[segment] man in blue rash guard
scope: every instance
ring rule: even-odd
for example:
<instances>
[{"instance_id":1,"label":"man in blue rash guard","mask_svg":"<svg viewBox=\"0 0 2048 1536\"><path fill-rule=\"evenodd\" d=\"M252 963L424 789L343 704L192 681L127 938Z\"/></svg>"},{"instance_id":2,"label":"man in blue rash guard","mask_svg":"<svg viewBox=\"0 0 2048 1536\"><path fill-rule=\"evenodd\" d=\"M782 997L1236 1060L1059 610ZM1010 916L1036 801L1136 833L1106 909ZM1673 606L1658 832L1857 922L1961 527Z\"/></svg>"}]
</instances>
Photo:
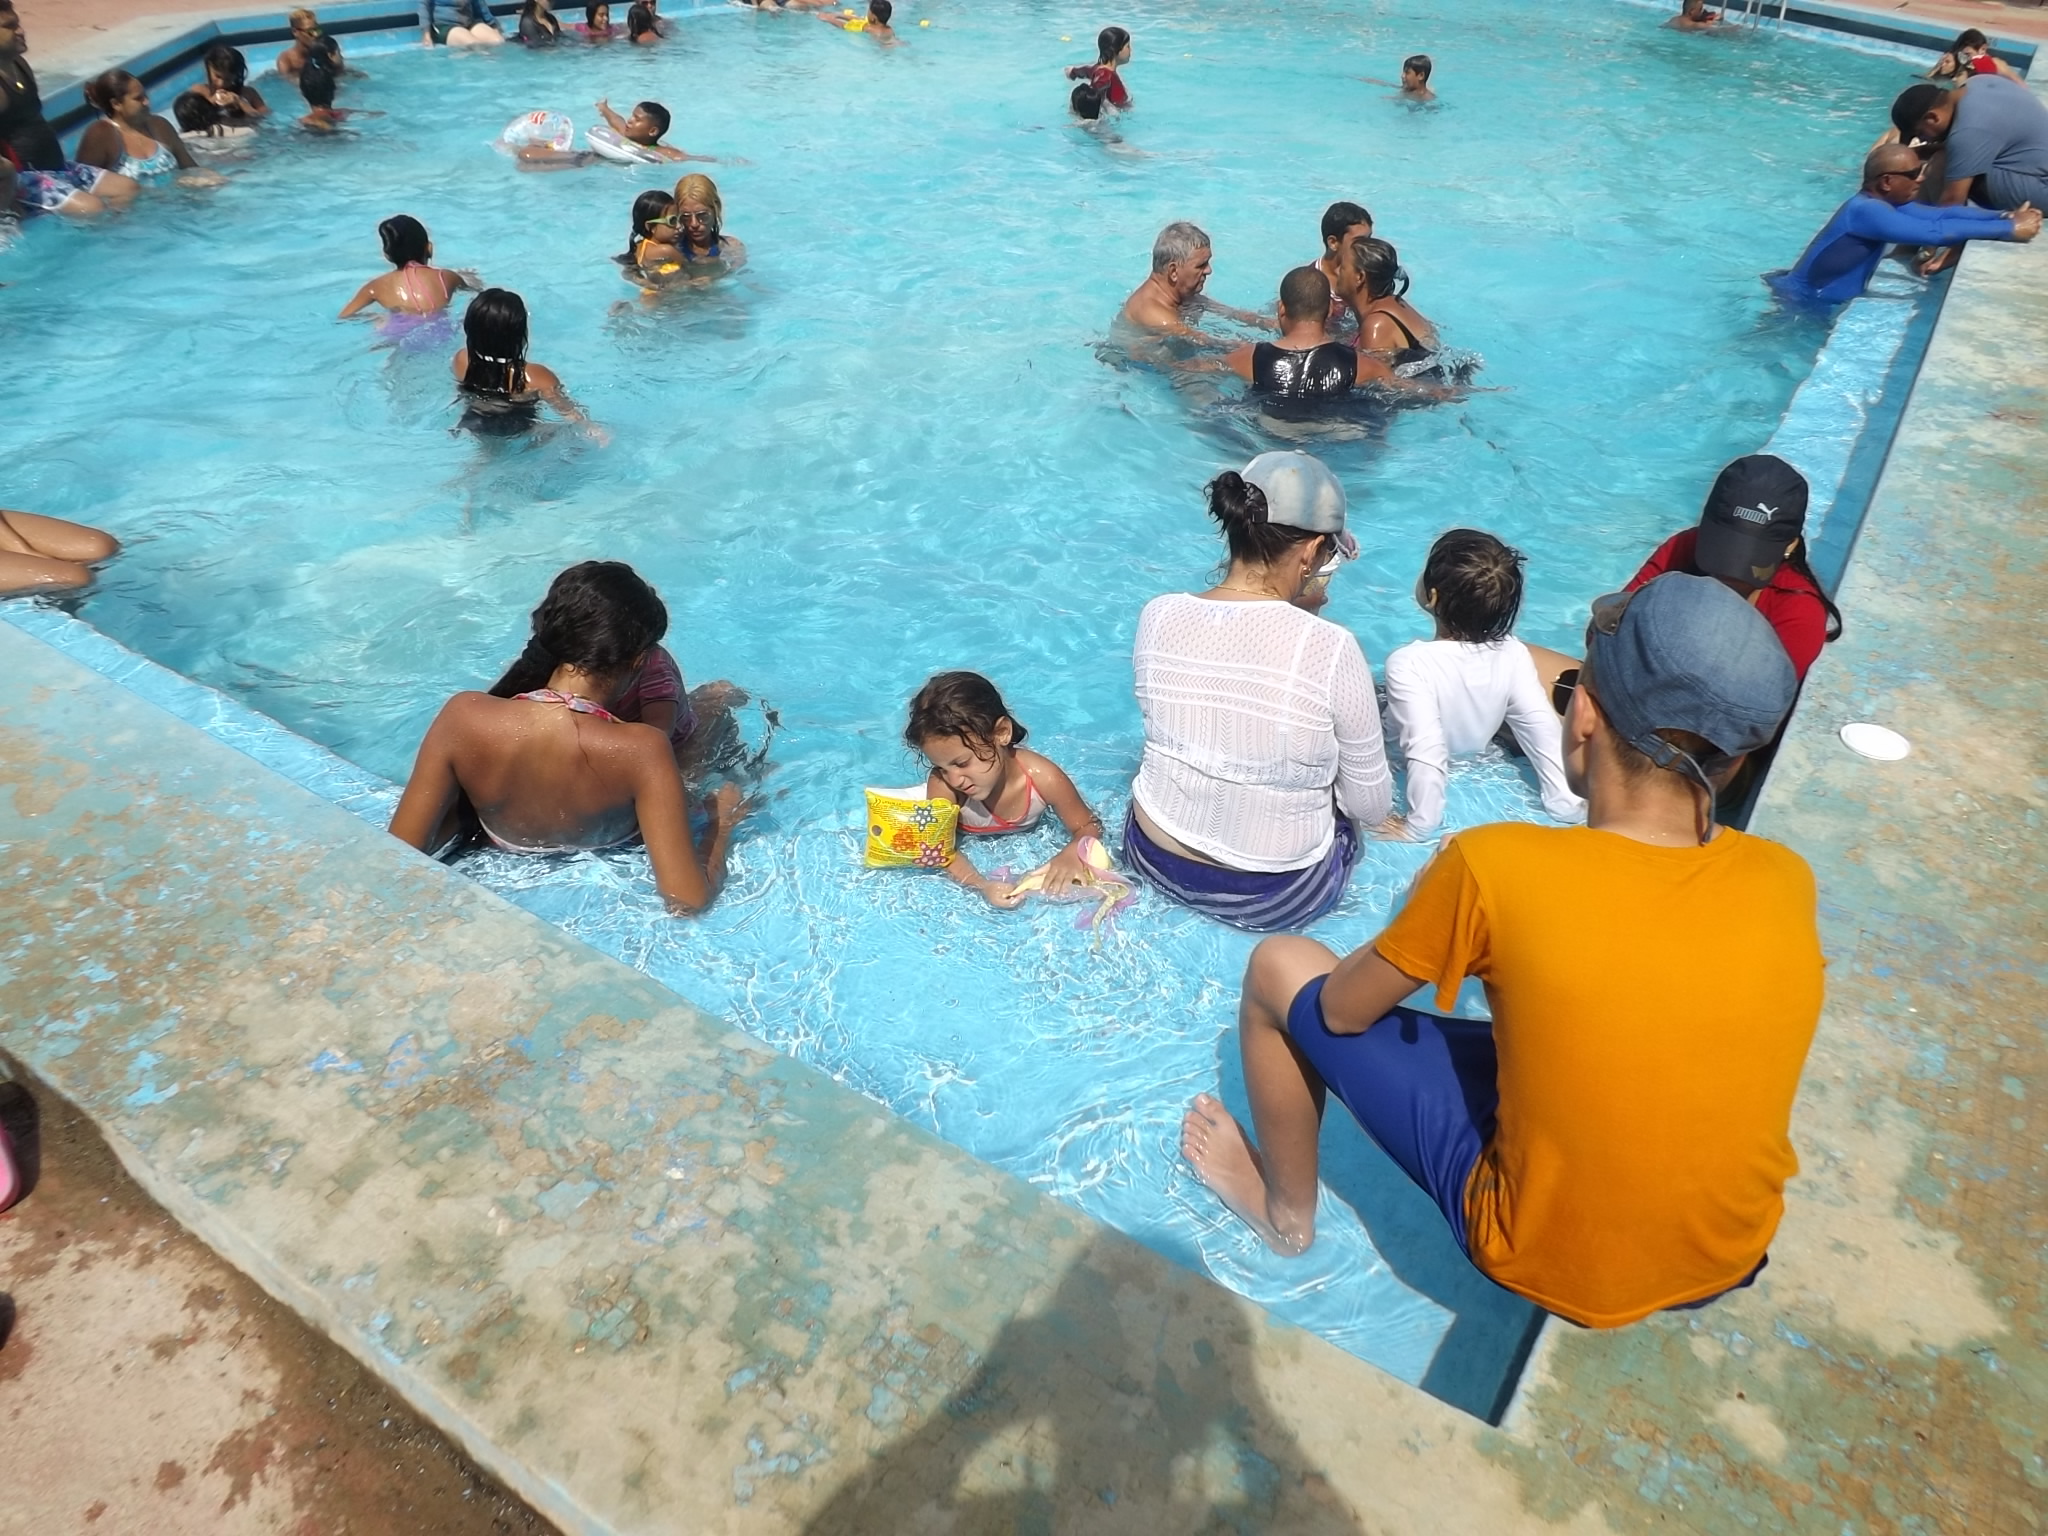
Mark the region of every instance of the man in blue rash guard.
<instances>
[{"instance_id":1,"label":"man in blue rash guard","mask_svg":"<svg viewBox=\"0 0 2048 1536\"><path fill-rule=\"evenodd\" d=\"M1917 153L1903 144L1880 145L1866 157L1862 190L1841 206L1790 271L1767 274L1765 281L1785 299L1804 304L1836 305L1862 294L1888 243L1930 247L1954 246L1971 239L2032 240L2041 227L2041 212L2027 205L2009 213L1971 207L1942 207L1915 202L1924 168Z\"/></svg>"}]
</instances>

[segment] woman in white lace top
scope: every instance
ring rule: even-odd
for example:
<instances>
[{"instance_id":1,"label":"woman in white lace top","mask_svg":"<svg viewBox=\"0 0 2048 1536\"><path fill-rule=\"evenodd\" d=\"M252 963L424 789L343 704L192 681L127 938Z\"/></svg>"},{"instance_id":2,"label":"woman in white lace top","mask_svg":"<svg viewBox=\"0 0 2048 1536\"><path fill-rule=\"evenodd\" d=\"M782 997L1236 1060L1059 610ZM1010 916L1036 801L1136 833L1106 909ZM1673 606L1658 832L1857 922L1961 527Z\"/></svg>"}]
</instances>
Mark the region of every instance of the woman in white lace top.
<instances>
[{"instance_id":1,"label":"woman in white lace top","mask_svg":"<svg viewBox=\"0 0 2048 1536\"><path fill-rule=\"evenodd\" d=\"M1330 470L1308 454L1285 452L1260 455L1242 473L1226 472L1208 487L1210 511L1225 532L1230 556L1227 575L1205 593L1164 595L1146 605L1138 626L1133 669L1147 737L1125 830L1125 858L1168 897L1237 926L1261 932L1302 927L1336 906L1359 854L1359 822L1376 829L1390 813L1391 785L1370 668L1352 633L1317 616L1329 575L1357 549L1345 526L1345 495Z\"/></svg>"}]
</instances>

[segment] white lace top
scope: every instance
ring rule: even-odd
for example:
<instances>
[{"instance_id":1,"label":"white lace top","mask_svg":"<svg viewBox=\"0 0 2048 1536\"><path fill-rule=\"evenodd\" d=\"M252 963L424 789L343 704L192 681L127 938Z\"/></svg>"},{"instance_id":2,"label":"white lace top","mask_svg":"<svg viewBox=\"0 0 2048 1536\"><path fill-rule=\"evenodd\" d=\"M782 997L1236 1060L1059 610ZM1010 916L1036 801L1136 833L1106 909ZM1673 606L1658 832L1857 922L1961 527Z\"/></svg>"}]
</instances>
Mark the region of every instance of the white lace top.
<instances>
[{"instance_id":1,"label":"white lace top","mask_svg":"<svg viewBox=\"0 0 2048 1536\"><path fill-rule=\"evenodd\" d=\"M1147 737L1132 795L1155 825L1187 847L1230 868L1266 873L1299 869L1320 861L1335 841L1335 808L1371 827L1383 821L1391 807L1391 784L1370 668L1354 635L1331 622L1279 601L1224 601L1173 593L1151 600L1141 613L1134 652L1136 690Z\"/></svg>"}]
</instances>

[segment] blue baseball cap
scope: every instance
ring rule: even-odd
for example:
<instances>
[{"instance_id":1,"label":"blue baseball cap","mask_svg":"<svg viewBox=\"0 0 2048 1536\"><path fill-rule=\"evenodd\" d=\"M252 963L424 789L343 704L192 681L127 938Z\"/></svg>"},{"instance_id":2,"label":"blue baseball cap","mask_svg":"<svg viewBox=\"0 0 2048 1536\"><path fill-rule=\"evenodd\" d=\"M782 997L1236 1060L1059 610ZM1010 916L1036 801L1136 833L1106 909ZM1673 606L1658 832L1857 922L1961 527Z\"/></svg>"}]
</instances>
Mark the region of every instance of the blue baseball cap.
<instances>
[{"instance_id":1,"label":"blue baseball cap","mask_svg":"<svg viewBox=\"0 0 2048 1536\"><path fill-rule=\"evenodd\" d=\"M1593 690L1602 713L1621 738L1663 767L1678 771L1713 793L1707 776L1771 741L1794 701L1798 683L1790 660L1771 623L1719 579L1668 572L1635 591L1596 598L1587 635L1587 657ZM1699 762L1655 734L1660 729L1684 730L1703 737L1716 751Z\"/></svg>"}]
</instances>

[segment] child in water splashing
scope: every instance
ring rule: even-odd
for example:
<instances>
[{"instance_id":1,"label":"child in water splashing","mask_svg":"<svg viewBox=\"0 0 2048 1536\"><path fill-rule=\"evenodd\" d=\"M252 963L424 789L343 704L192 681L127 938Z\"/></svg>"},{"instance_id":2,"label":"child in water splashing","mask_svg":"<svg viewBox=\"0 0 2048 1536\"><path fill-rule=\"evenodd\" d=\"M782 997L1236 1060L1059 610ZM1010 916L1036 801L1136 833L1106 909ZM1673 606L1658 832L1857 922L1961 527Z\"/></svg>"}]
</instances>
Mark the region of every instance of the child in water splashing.
<instances>
[{"instance_id":1,"label":"child in water splashing","mask_svg":"<svg viewBox=\"0 0 2048 1536\"><path fill-rule=\"evenodd\" d=\"M951 801L960 807L959 826L964 835L995 835L1035 828L1048 806L1058 815L1071 840L1047 867L1044 890L1051 898L1070 894L1086 880L1087 867L1079 846L1083 838L1102 838L1103 824L1082 799L1066 773L1044 756L1021 747L1027 731L1011 714L995 686L980 674L956 670L931 677L911 702L904 740L930 762L926 797ZM1001 909L1019 906L1025 894L1008 883L985 879L963 854L956 853L947 870L951 878Z\"/></svg>"},{"instance_id":2,"label":"child in water splashing","mask_svg":"<svg viewBox=\"0 0 2048 1536\"><path fill-rule=\"evenodd\" d=\"M1131 61L1131 34L1123 27L1111 26L1103 28L1098 37L1098 59L1095 63L1073 66L1065 71L1066 77L1080 82L1071 94L1070 103L1077 116L1085 120L1097 120L1104 105L1121 110L1131 107L1132 98L1119 73L1120 66Z\"/></svg>"}]
</instances>

